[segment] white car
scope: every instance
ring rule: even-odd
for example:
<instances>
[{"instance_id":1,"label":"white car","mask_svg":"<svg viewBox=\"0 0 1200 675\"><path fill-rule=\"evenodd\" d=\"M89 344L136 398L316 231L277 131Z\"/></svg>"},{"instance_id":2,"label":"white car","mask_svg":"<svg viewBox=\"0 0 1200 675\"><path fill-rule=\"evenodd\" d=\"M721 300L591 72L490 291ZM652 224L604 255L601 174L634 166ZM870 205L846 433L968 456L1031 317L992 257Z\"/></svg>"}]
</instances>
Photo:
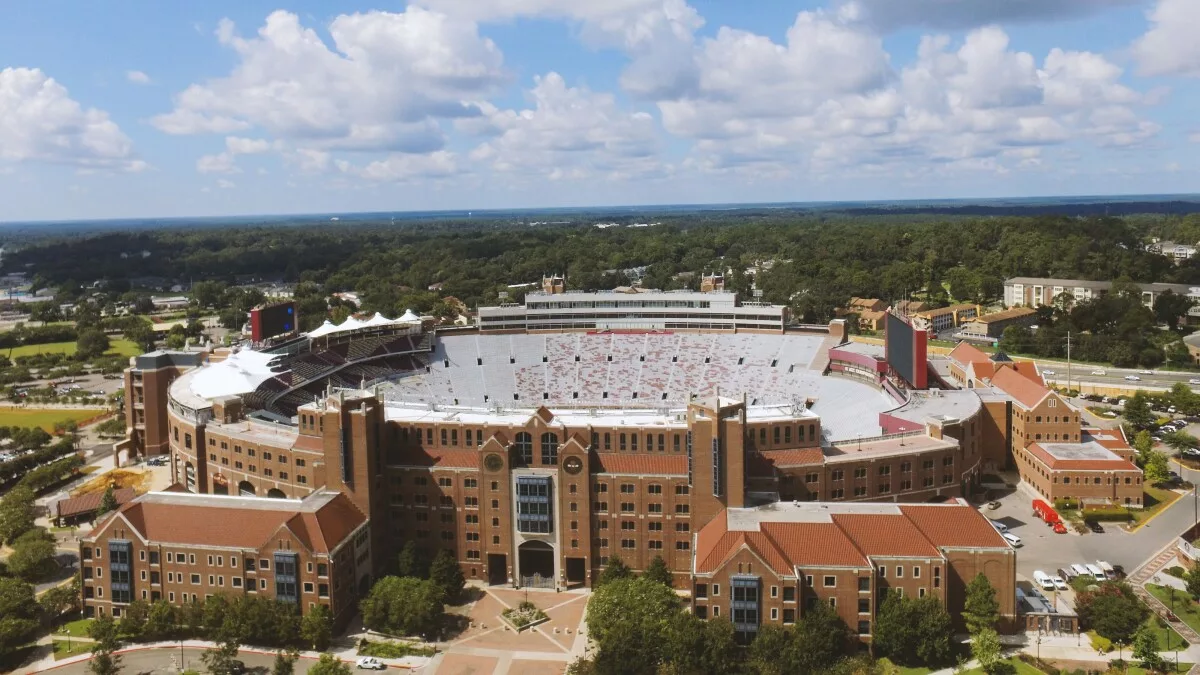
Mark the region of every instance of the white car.
<instances>
[{"instance_id":1,"label":"white car","mask_svg":"<svg viewBox=\"0 0 1200 675\"><path fill-rule=\"evenodd\" d=\"M1017 536L1008 532L1004 532L1000 534L1009 544L1015 548L1019 548L1023 545L1021 539Z\"/></svg>"},{"instance_id":2,"label":"white car","mask_svg":"<svg viewBox=\"0 0 1200 675\"><path fill-rule=\"evenodd\" d=\"M998 532L1003 533L1007 532L1008 528L1004 523L994 520L988 520L992 525Z\"/></svg>"},{"instance_id":3,"label":"white car","mask_svg":"<svg viewBox=\"0 0 1200 675\"><path fill-rule=\"evenodd\" d=\"M1069 586L1062 577L1058 576L1054 576L1050 578L1054 585L1055 589L1062 591L1069 590Z\"/></svg>"},{"instance_id":4,"label":"white car","mask_svg":"<svg viewBox=\"0 0 1200 675\"><path fill-rule=\"evenodd\" d=\"M1053 370L1043 370L1042 373L1043 375L1052 376L1056 375L1056 372Z\"/></svg>"},{"instance_id":5,"label":"white car","mask_svg":"<svg viewBox=\"0 0 1200 675\"><path fill-rule=\"evenodd\" d=\"M1196 378L1192 378L1188 380L1188 384L1193 385L1200 385L1200 379Z\"/></svg>"},{"instance_id":6,"label":"white car","mask_svg":"<svg viewBox=\"0 0 1200 675\"><path fill-rule=\"evenodd\" d=\"M1123 378L1127 381L1140 381L1141 379L1140 377L1133 375L1128 375Z\"/></svg>"},{"instance_id":7,"label":"white car","mask_svg":"<svg viewBox=\"0 0 1200 675\"><path fill-rule=\"evenodd\" d=\"M1098 369L1091 372L1091 375L1099 375L1101 376L1106 375L1106 371L1102 369Z\"/></svg>"},{"instance_id":8,"label":"white car","mask_svg":"<svg viewBox=\"0 0 1200 675\"><path fill-rule=\"evenodd\" d=\"M359 658L356 662L356 669L382 670L386 670L388 666L376 657L365 656Z\"/></svg>"},{"instance_id":9,"label":"white car","mask_svg":"<svg viewBox=\"0 0 1200 675\"><path fill-rule=\"evenodd\" d=\"M1155 373L1151 370L1142 370L1138 372L1143 375L1152 375Z\"/></svg>"}]
</instances>

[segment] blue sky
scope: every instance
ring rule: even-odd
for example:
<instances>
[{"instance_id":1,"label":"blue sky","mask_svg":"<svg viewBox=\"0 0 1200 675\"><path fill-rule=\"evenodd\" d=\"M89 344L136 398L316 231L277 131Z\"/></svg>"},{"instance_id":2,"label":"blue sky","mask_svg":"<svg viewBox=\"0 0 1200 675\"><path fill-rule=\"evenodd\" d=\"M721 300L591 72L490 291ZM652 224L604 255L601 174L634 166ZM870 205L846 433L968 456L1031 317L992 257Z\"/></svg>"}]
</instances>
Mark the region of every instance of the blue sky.
<instances>
[{"instance_id":1,"label":"blue sky","mask_svg":"<svg viewBox=\"0 0 1200 675\"><path fill-rule=\"evenodd\" d=\"M1193 0L830 0L819 2L699 0L415 0L411 3L299 2L164 3L124 0L112 3L30 3L10 9L0 27L0 221L18 220L629 204L1197 192L1200 135L1200 3Z\"/></svg>"}]
</instances>

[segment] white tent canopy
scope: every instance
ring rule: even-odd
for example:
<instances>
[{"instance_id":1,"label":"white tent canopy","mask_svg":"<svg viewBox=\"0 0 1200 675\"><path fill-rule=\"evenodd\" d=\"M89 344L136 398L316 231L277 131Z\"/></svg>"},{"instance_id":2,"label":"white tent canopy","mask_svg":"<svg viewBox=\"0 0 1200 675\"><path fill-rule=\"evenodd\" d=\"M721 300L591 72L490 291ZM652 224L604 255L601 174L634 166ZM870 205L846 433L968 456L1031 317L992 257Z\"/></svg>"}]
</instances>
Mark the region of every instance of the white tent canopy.
<instances>
[{"instance_id":1,"label":"white tent canopy","mask_svg":"<svg viewBox=\"0 0 1200 675\"><path fill-rule=\"evenodd\" d=\"M315 338L360 329L382 327L395 325L410 324L415 322L419 323L420 319L409 310L404 316L398 319L389 319L378 313L366 320L361 320L351 316L346 319L341 323L336 325L327 320L319 327L308 333L306 337Z\"/></svg>"}]
</instances>

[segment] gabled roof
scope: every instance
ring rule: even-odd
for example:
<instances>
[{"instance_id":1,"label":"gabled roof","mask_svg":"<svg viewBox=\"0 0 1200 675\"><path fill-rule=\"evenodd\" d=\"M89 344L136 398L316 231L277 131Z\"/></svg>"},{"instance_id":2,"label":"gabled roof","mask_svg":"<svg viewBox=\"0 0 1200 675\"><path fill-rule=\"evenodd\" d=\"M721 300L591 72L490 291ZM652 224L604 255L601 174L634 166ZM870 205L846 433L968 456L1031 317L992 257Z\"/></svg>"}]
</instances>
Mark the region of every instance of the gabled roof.
<instances>
[{"instance_id":1,"label":"gabled roof","mask_svg":"<svg viewBox=\"0 0 1200 675\"><path fill-rule=\"evenodd\" d=\"M98 510L103 497L102 491L77 497L61 500L55 504L55 517L60 518L67 518L94 512ZM119 506L127 503L136 497L136 491L130 487L114 490L114 496Z\"/></svg>"},{"instance_id":2,"label":"gabled roof","mask_svg":"<svg viewBox=\"0 0 1200 675\"><path fill-rule=\"evenodd\" d=\"M1027 409L1034 409L1051 394L1051 390L1032 380L1024 374L1012 368L1005 367L997 370L991 380L991 385L1003 391Z\"/></svg>"},{"instance_id":3,"label":"gabled roof","mask_svg":"<svg viewBox=\"0 0 1200 675\"><path fill-rule=\"evenodd\" d=\"M963 367L970 363L977 362L989 362L989 356L985 353L967 342L961 342L950 352L949 357L954 362Z\"/></svg>"},{"instance_id":4,"label":"gabled roof","mask_svg":"<svg viewBox=\"0 0 1200 675\"><path fill-rule=\"evenodd\" d=\"M590 458L596 473L643 475L662 475L681 476L687 474L687 457L682 455L665 455L627 454L607 452L602 453L593 452Z\"/></svg>"},{"instance_id":5,"label":"gabled roof","mask_svg":"<svg viewBox=\"0 0 1200 675\"><path fill-rule=\"evenodd\" d=\"M821 466L824 461L824 454L820 448L804 448L781 450L768 450L748 453L750 459L757 455L765 465L776 468L784 468L802 466Z\"/></svg>"},{"instance_id":6,"label":"gabled roof","mask_svg":"<svg viewBox=\"0 0 1200 675\"><path fill-rule=\"evenodd\" d=\"M858 502L778 502L755 508L725 509L696 534L695 571L700 574L713 573L742 547L751 549L777 572L790 575L794 568L847 567L871 567L874 558L903 557L940 558L944 548L975 548L1011 550L984 516L965 502L960 500L946 504L908 505Z\"/></svg>"},{"instance_id":7,"label":"gabled roof","mask_svg":"<svg viewBox=\"0 0 1200 675\"><path fill-rule=\"evenodd\" d=\"M304 545L315 553L329 553L368 519L343 493L316 492L302 500L258 497L239 497L160 492L143 495L123 507L94 529L92 533L100 533L116 519L123 518L144 540L165 545L187 545L258 550L281 530L290 531Z\"/></svg>"}]
</instances>

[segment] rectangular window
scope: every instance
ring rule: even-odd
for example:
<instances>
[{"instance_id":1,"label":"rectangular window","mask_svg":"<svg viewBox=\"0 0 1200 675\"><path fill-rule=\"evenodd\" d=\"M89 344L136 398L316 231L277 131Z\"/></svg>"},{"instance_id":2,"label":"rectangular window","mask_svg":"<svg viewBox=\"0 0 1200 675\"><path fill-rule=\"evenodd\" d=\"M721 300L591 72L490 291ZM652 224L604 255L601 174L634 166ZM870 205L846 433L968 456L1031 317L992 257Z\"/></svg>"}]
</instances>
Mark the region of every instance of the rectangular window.
<instances>
[{"instance_id":1,"label":"rectangular window","mask_svg":"<svg viewBox=\"0 0 1200 675\"><path fill-rule=\"evenodd\" d=\"M550 533L552 529L551 476L517 476L517 524L519 532L542 533Z\"/></svg>"},{"instance_id":2,"label":"rectangular window","mask_svg":"<svg viewBox=\"0 0 1200 675\"><path fill-rule=\"evenodd\" d=\"M110 589L111 593L111 601L115 603L128 603L133 601L133 580L131 571L132 555L132 543L127 541L110 540L108 544L109 548L109 564L111 575Z\"/></svg>"},{"instance_id":3,"label":"rectangular window","mask_svg":"<svg viewBox=\"0 0 1200 675\"><path fill-rule=\"evenodd\" d=\"M757 577L737 575L730 578L731 596L730 612L737 640L742 644L749 644L757 634L759 626L761 613L760 599L761 593L761 580Z\"/></svg>"},{"instance_id":4,"label":"rectangular window","mask_svg":"<svg viewBox=\"0 0 1200 675\"><path fill-rule=\"evenodd\" d=\"M824 587L836 587L836 576L831 575L827 575L823 577L823 583Z\"/></svg>"},{"instance_id":5,"label":"rectangular window","mask_svg":"<svg viewBox=\"0 0 1200 675\"><path fill-rule=\"evenodd\" d=\"M299 599L297 590L298 554L290 552L276 552L274 556L275 568L275 596L278 601L296 603Z\"/></svg>"}]
</instances>

